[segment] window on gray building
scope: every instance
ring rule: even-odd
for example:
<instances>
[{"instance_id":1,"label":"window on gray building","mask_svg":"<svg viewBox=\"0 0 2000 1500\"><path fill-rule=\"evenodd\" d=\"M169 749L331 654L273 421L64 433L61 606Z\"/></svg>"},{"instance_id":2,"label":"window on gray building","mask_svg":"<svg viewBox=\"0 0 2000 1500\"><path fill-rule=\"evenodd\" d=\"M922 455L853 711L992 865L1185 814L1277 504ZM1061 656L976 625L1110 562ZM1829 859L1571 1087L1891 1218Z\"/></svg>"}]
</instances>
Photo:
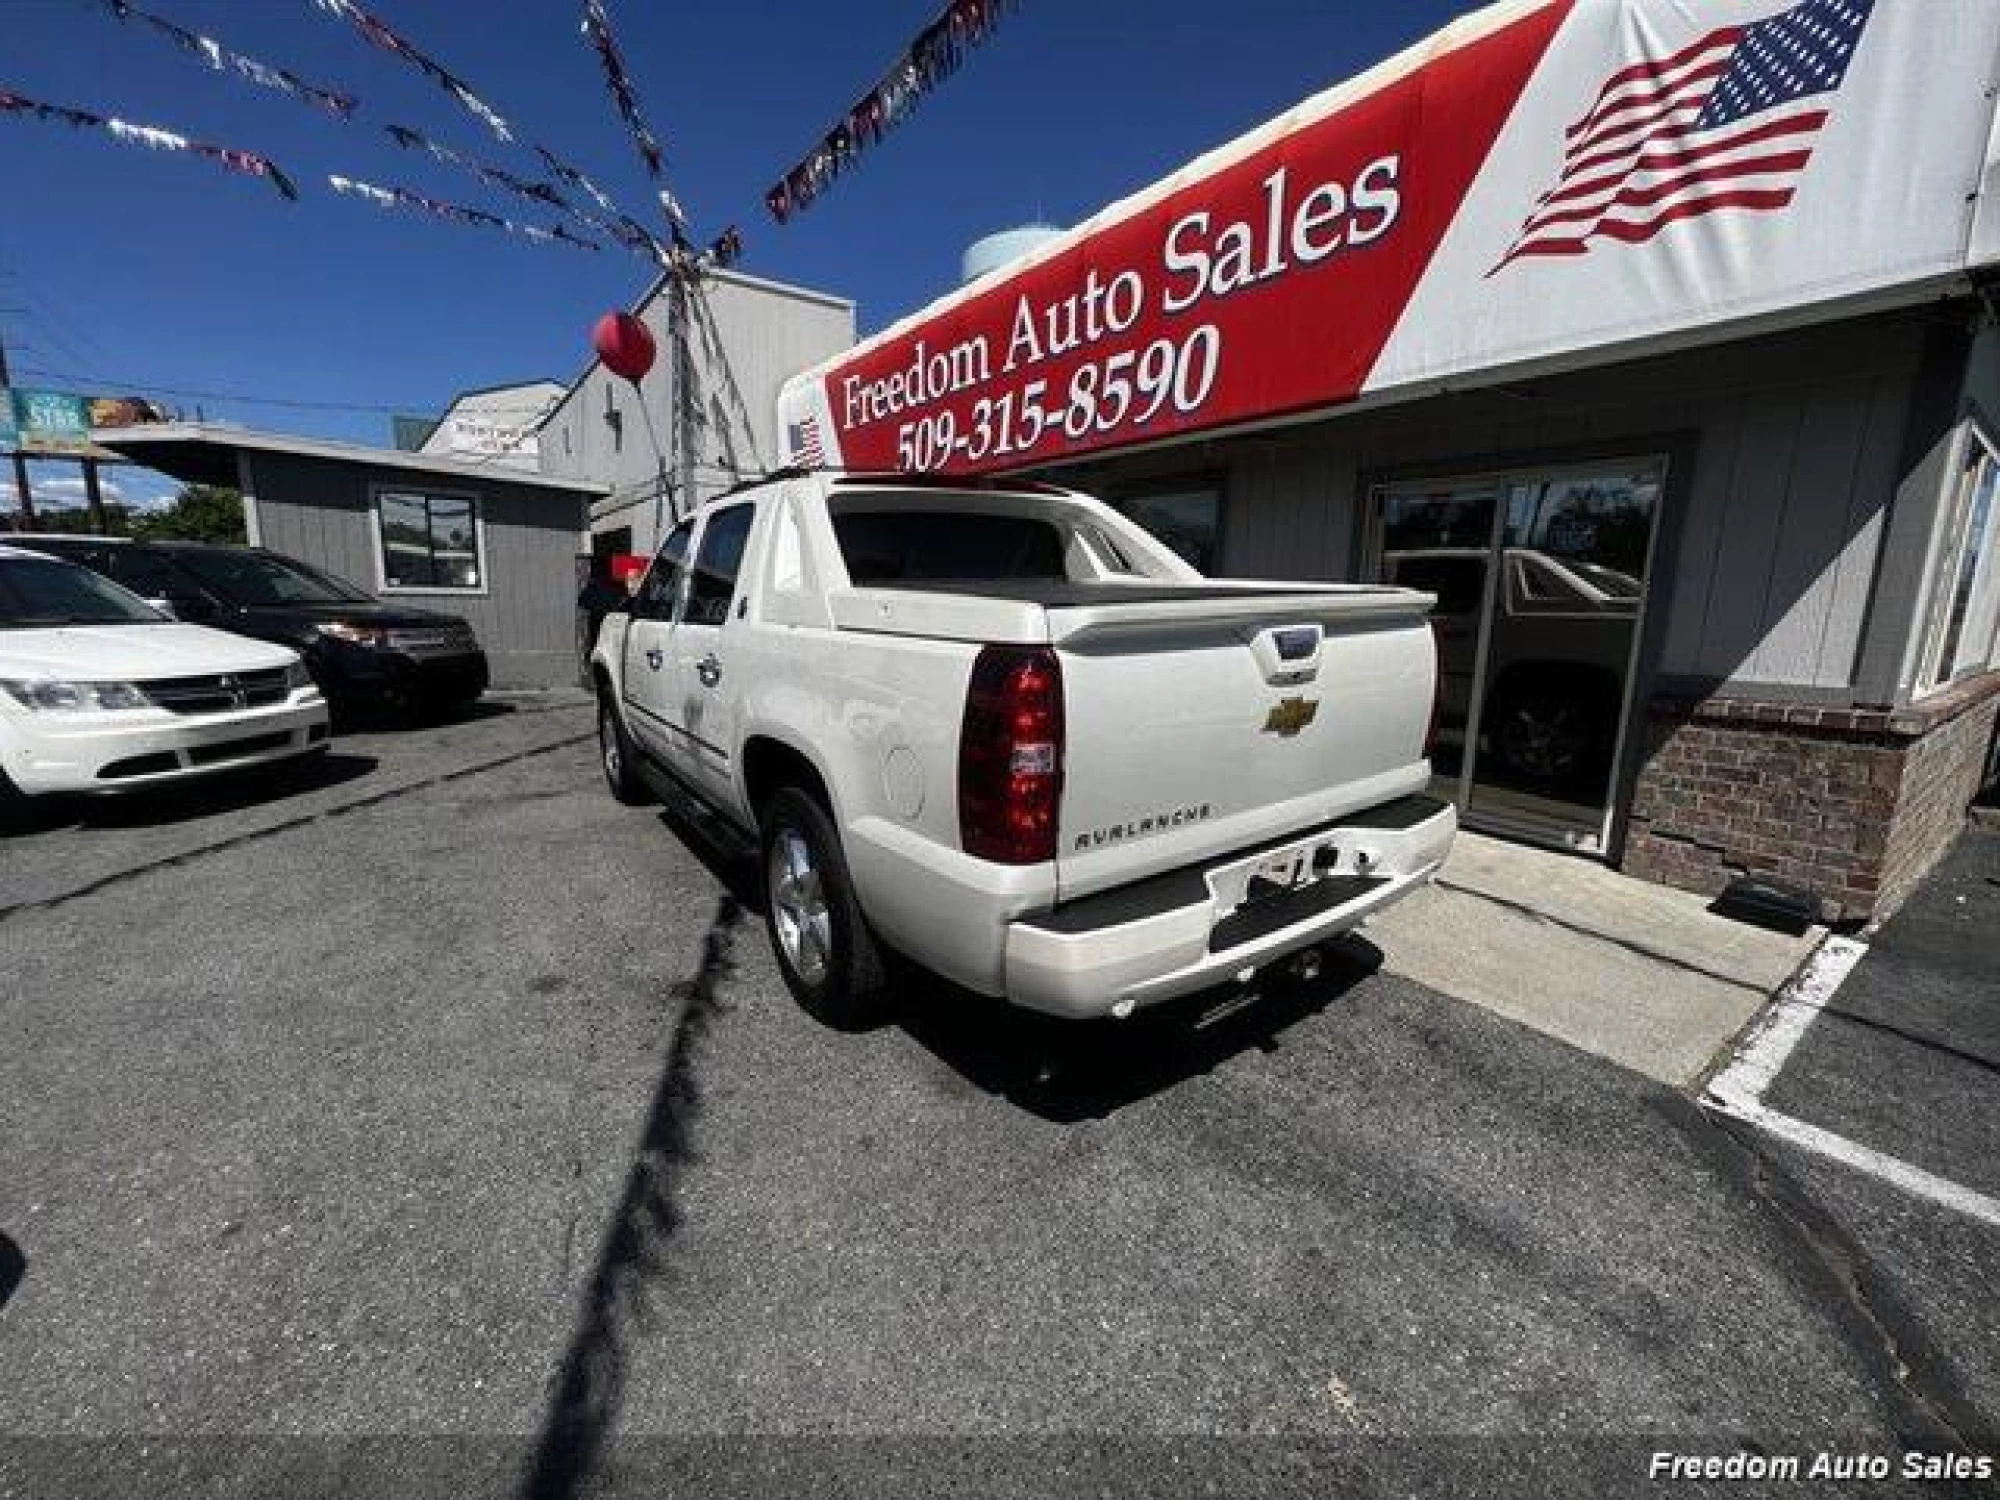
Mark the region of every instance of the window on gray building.
<instances>
[{"instance_id":1,"label":"window on gray building","mask_svg":"<svg viewBox=\"0 0 2000 1500\"><path fill-rule=\"evenodd\" d=\"M1947 530L1933 597L1920 690L1927 692L2000 665L2000 570L2000 472L2000 460L1981 432L1970 429L1947 510Z\"/></svg>"},{"instance_id":2,"label":"window on gray building","mask_svg":"<svg viewBox=\"0 0 2000 1500\"><path fill-rule=\"evenodd\" d=\"M1161 541L1199 571L1212 577L1219 567L1222 496L1220 484L1198 484L1126 495L1113 500L1114 507Z\"/></svg>"},{"instance_id":3,"label":"window on gray building","mask_svg":"<svg viewBox=\"0 0 2000 1500\"><path fill-rule=\"evenodd\" d=\"M477 498L471 495L383 489L377 496L377 544L381 579L385 590L452 591L478 592L485 588L483 548Z\"/></svg>"}]
</instances>

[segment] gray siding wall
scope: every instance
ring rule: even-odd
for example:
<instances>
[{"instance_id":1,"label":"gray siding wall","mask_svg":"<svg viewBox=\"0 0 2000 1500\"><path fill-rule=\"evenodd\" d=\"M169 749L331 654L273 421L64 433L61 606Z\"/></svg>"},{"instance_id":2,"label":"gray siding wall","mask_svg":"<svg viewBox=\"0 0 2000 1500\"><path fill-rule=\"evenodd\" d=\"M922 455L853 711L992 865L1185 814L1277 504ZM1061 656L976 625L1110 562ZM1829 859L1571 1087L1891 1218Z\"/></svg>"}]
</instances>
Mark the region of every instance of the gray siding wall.
<instances>
[{"instance_id":1,"label":"gray siding wall","mask_svg":"<svg viewBox=\"0 0 2000 1500\"><path fill-rule=\"evenodd\" d=\"M704 279L695 298L695 366L702 413L696 481L699 498L707 498L741 479L763 472L777 462L776 403L781 383L791 375L854 344L854 307L848 302L723 272ZM603 484L612 494L592 509L595 529L631 525L636 550L649 551L656 543L654 524L662 463L671 466L675 433L672 360L668 345L669 299L659 292L639 312L660 345L659 357L635 394L632 384L593 363L545 424L539 445L543 472Z\"/></svg>"},{"instance_id":2,"label":"gray siding wall","mask_svg":"<svg viewBox=\"0 0 2000 1500\"><path fill-rule=\"evenodd\" d=\"M389 601L463 617L473 625L489 658L495 687L527 688L574 685L577 675L575 561L585 527L585 497L518 483L440 475L399 474L395 470L281 455L248 455L248 487L254 495L262 545L326 569ZM382 595L374 539L374 493L380 486L476 495L483 531L488 588L481 594L400 591Z\"/></svg>"},{"instance_id":3,"label":"gray siding wall","mask_svg":"<svg viewBox=\"0 0 2000 1500\"><path fill-rule=\"evenodd\" d=\"M1658 672L1691 685L1799 689L1836 697L1853 687L1884 521L1898 487L1913 396L1927 343L1923 320L1907 315L1861 321L1466 394L1073 470L1062 476L1087 488L1142 485L1152 476L1219 474L1225 482L1223 553L1226 570L1238 575L1348 579L1359 576L1368 486L1379 479L1565 459L1663 452L1670 456L1668 495L1654 562L1650 610L1665 611Z\"/></svg>"}]
</instances>

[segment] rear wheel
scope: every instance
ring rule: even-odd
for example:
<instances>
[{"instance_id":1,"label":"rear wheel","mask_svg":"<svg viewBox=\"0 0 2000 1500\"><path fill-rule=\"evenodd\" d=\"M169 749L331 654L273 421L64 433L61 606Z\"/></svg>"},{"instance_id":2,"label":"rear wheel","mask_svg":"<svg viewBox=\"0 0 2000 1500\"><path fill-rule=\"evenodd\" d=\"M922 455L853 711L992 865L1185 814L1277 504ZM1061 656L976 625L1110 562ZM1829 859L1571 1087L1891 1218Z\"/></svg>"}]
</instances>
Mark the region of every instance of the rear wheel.
<instances>
[{"instance_id":1,"label":"rear wheel","mask_svg":"<svg viewBox=\"0 0 2000 1500\"><path fill-rule=\"evenodd\" d=\"M790 786L775 793L760 817L766 924L782 976L801 1006L824 1023L842 1030L862 1029L879 1021L887 997L888 975L883 954L858 905L840 841L827 812L817 800Z\"/></svg>"},{"instance_id":2,"label":"rear wheel","mask_svg":"<svg viewBox=\"0 0 2000 1500\"><path fill-rule=\"evenodd\" d=\"M10 831L16 823L24 817L28 803L27 797L17 789L4 770L0 770L0 831Z\"/></svg>"},{"instance_id":3,"label":"rear wheel","mask_svg":"<svg viewBox=\"0 0 2000 1500\"><path fill-rule=\"evenodd\" d=\"M636 751L609 695L600 695L598 721L598 737L601 765L608 789L616 801L626 805L640 805L646 801L646 792L636 767Z\"/></svg>"},{"instance_id":4,"label":"rear wheel","mask_svg":"<svg viewBox=\"0 0 2000 1500\"><path fill-rule=\"evenodd\" d=\"M1616 736L1618 709L1616 699L1590 685L1552 681L1520 684L1498 695L1487 729L1499 762L1519 781L1555 792L1582 793L1594 790L1606 777Z\"/></svg>"}]
</instances>

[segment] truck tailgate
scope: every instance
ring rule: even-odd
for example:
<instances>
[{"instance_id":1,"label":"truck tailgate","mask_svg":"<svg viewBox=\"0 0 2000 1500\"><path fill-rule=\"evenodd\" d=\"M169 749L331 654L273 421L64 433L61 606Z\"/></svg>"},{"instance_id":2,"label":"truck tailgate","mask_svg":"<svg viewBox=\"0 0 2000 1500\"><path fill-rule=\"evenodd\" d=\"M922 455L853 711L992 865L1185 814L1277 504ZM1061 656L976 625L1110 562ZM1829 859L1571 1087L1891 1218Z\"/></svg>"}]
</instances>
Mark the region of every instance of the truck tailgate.
<instances>
[{"instance_id":1,"label":"truck tailgate","mask_svg":"<svg viewBox=\"0 0 2000 1500\"><path fill-rule=\"evenodd\" d=\"M1429 776L1423 753L1435 682L1435 654L1426 616L1433 597L1405 590L1288 587L1261 594L1049 608L1049 637L1061 657L1067 725L1057 882L1065 901L1207 858L1422 789Z\"/></svg>"}]
</instances>

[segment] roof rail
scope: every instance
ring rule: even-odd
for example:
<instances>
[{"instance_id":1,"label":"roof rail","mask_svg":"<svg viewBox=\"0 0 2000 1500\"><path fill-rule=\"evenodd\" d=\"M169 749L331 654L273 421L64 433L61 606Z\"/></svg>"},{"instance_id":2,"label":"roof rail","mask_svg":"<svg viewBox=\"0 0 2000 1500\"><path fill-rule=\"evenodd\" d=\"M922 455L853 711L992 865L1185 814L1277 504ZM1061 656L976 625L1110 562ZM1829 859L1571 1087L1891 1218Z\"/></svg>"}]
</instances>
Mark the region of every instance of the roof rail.
<instances>
[{"instance_id":1,"label":"roof rail","mask_svg":"<svg viewBox=\"0 0 2000 1500\"><path fill-rule=\"evenodd\" d=\"M787 465L761 475L743 479L703 503L708 504L772 482L826 475L839 484L891 485L906 488L976 491L1061 496L1070 492L1041 481L990 475L970 475L870 469L852 469L838 465Z\"/></svg>"},{"instance_id":2,"label":"roof rail","mask_svg":"<svg viewBox=\"0 0 2000 1500\"><path fill-rule=\"evenodd\" d=\"M1015 479L997 475L970 475L943 473L923 473L895 470L839 470L839 483L865 483L909 488L1033 494L1047 496L1062 496L1071 492L1038 480Z\"/></svg>"}]
</instances>

